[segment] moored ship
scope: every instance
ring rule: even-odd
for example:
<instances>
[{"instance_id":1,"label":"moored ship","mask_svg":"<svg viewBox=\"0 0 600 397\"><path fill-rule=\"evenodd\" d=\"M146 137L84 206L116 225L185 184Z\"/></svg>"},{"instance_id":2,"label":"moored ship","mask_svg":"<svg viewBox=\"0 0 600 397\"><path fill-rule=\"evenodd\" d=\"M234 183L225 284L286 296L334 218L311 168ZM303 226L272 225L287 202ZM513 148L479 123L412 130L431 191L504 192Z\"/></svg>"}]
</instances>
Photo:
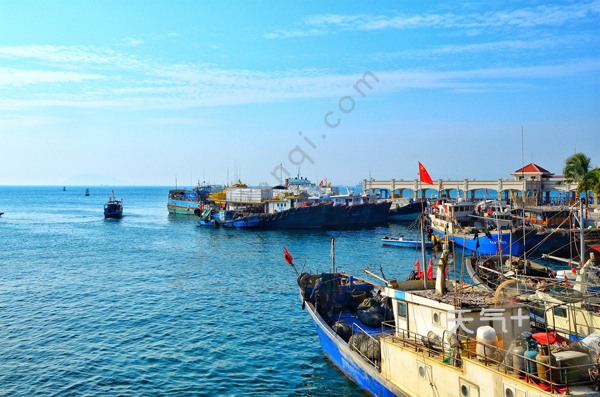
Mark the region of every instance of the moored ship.
<instances>
[{"instance_id":1,"label":"moored ship","mask_svg":"<svg viewBox=\"0 0 600 397\"><path fill-rule=\"evenodd\" d=\"M211 194L222 190L224 187L216 185L198 184L198 186L190 190L184 189L174 189L169 191L167 206L169 213L177 214L194 215L194 211L201 206L204 202Z\"/></svg>"},{"instance_id":2,"label":"moored ship","mask_svg":"<svg viewBox=\"0 0 600 397\"><path fill-rule=\"evenodd\" d=\"M408 280L400 282L378 277L384 284L379 284L338 271L333 264L331 273L297 273L303 308L307 309L314 323L323 353L340 371L370 395L380 396L441 397L525 396L550 397L558 393L576 396L599 396L599 363L590 359L592 348L571 346L568 341L558 348L546 332L532 333L527 305L509 301L471 285L467 287L445 279L444 273L451 259L447 243L437 267L436 280ZM285 258L294 268L291 256L285 249Z\"/></svg>"}]
</instances>

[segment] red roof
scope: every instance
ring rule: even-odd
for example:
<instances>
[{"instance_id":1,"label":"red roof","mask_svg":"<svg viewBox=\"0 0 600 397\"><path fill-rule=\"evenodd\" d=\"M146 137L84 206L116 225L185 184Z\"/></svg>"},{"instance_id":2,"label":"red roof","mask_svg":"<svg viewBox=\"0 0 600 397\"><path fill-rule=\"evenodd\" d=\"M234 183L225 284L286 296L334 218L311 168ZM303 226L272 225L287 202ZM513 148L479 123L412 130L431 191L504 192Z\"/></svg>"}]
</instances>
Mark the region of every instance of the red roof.
<instances>
[{"instance_id":1,"label":"red roof","mask_svg":"<svg viewBox=\"0 0 600 397\"><path fill-rule=\"evenodd\" d=\"M522 173L520 172L527 173L538 173L551 174L549 171L533 163L530 163L524 167L515 171L514 173Z\"/></svg>"}]
</instances>

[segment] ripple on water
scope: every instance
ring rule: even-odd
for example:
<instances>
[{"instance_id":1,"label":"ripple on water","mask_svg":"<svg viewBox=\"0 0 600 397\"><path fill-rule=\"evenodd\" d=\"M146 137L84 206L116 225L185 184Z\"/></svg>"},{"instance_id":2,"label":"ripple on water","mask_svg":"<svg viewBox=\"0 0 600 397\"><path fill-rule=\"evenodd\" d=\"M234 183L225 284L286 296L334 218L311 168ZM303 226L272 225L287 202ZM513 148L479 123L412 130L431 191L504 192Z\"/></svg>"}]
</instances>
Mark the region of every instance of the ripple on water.
<instances>
[{"instance_id":1,"label":"ripple on water","mask_svg":"<svg viewBox=\"0 0 600 397\"><path fill-rule=\"evenodd\" d=\"M252 231L199 228L194 217L167 215L165 206L166 188L118 188L124 199L126 215L120 221L104 221L101 204L111 195L109 187L92 188L92 196L84 198L82 189L43 187L0 187L0 202L9 203L0 222L1 279L0 292L0 394L19 396L61 396L266 395L355 396L362 392L323 357L311 317L301 309L293 270L282 260L282 247L287 246L299 268L306 262L306 269L326 271L330 266L330 237L336 237L336 261L338 268L357 273L371 263L382 264L386 275L402 276L415 260L414 252L381 247L380 237L412 234L405 226L397 225L366 231L326 232Z\"/></svg>"}]
</instances>

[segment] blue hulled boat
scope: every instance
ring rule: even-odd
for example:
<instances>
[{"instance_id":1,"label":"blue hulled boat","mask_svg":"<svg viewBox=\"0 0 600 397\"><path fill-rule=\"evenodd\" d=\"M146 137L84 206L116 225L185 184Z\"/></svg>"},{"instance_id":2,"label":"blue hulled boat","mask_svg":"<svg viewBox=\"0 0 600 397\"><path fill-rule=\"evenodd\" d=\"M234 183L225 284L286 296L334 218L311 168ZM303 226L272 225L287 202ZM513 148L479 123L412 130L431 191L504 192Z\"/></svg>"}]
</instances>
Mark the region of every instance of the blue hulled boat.
<instances>
[{"instance_id":1,"label":"blue hulled boat","mask_svg":"<svg viewBox=\"0 0 600 397\"><path fill-rule=\"evenodd\" d=\"M512 233L512 229L494 228L498 224L491 218L487 218L478 214L475 210L475 204L471 202L449 202L442 200L431 204L428 211L428 215L431 223L432 234L441 239L446 236L458 246L463 247L467 253L476 252L483 254L492 255L498 254L501 250L502 254L511 254L515 256L522 255L524 251L523 237Z\"/></svg>"},{"instance_id":2,"label":"blue hulled boat","mask_svg":"<svg viewBox=\"0 0 600 397\"><path fill-rule=\"evenodd\" d=\"M421 248L421 241L417 240L406 240L401 236L397 239L393 239L386 236L381 240L384 246L390 246L410 248ZM431 241L425 241L425 248L433 248L435 242Z\"/></svg>"},{"instance_id":3,"label":"blue hulled boat","mask_svg":"<svg viewBox=\"0 0 600 397\"><path fill-rule=\"evenodd\" d=\"M533 338L528 306L518 301L499 305L496 296L475 285L466 286L443 277L447 269L454 264L446 239L440 259L436 266L436 280L418 280L410 278L405 281L389 280L364 270L384 283L380 285L336 270L334 264L330 273L299 273L293 264L291 256L284 247L285 259L296 271L303 309L307 310L313 320L323 353L341 372L371 396L451 397L460 396L530 396L549 397L568 391L570 395L600 397L600 393L590 381L580 376L583 372L597 369L598 364L585 362L578 371L578 364L564 361L564 371L575 370L573 377L568 379L568 389L564 378L546 368L559 369L555 363L549 365L537 351L550 351L550 344ZM526 339L531 339L529 344L535 355L536 371L525 372L525 362L533 357L521 350L517 351L512 347ZM489 311L497 311L496 321L490 321ZM470 318L461 318L458 313L469 313ZM504 361L504 357L512 357L513 361Z\"/></svg>"},{"instance_id":4,"label":"blue hulled boat","mask_svg":"<svg viewBox=\"0 0 600 397\"><path fill-rule=\"evenodd\" d=\"M194 215L194 214L198 215L195 211L202 205L211 194L221 191L223 187L219 185L210 185L203 183L190 190L184 189L174 189L169 191L167 206L169 213L178 214Z\"/></svg>"},{"instance_id":5,"label":"blue hulled boat","mask_svg":"<svg viewBox=\"0 0 600 397\"><path fill-rule=\"evenodd\" d=\"M245 214L238 211L230 210L222 210L214 214L211 221L213 225L218 227L241 228L254 228L258 227L260 222L260 218L258 214L251 214L249 213Z\"/></svg>"},{"instance_id":6,"label":"blue hulled boat","mask_svg":"<svg viewBox=\"0 0 600 397\"><path fill-rule=\"evenodd\" d=\"M122 198L121 201L114 199L111 197L108 202L104 205L104 217L107 218L121 218L123 213L123 211Z\"/></svg>"},{"instance_id":7,"label":"blue hulled boat","mask_svg":"<svg viewBox=\"0 0 600 397\"><path fill-rule=\"evenodd\" d=\"M255 228L259 226L260 220L259 216L255 214L256 215L244 216L240 218L222 222L213 221L213 225L221 227L238 228Z\"/></svg>"}]
</instances>

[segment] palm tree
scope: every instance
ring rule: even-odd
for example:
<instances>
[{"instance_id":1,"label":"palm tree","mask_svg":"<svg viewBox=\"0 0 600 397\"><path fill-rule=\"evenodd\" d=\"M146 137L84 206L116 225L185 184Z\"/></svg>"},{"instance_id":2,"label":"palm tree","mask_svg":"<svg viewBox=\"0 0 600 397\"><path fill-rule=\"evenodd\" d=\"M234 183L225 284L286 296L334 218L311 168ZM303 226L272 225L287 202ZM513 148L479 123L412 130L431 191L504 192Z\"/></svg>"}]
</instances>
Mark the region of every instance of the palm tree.
<instances>
[{"instance_id":1,"label":"palm tree","mask_svg":"<svg viewBox=\"0 0 600 397\"><path fill-rule=\"evenodd\" d=\"M565 177L564 183L579 183L589 171L589 167L591 160L591 158L580 152L575 154L567 159L564 166L563 171L564 179ZM588 194L586 190L586 202L587 204ZM577 191L579 192L579 187Z\"/></svg>"},{"instance_id":2,"label":"palm tree","mask_svg":"<svg viewBox=\"0 0 600 397\"><path fill-rule=\"evenodd\" d=\"M588 192L593 192L597 203L598 203L598 197L600 194L600 169L597 167L592 170L586 173L581 180L578 186L577 191L578 193L585 192L586 196L586 201L587 203Z\"/></svg>"},{"instance_id":3,"label":"palm tree","mask_svg":"<svg viewBox=\"0 0 600 397\"><path fill-rule=\"evenodd\" d=\"M591 160L591 158L582 153L577 153L567 159L564 166L563 171L566 183L579 182L589 171L589 167Z\"/></svg>"}]
</instances>

